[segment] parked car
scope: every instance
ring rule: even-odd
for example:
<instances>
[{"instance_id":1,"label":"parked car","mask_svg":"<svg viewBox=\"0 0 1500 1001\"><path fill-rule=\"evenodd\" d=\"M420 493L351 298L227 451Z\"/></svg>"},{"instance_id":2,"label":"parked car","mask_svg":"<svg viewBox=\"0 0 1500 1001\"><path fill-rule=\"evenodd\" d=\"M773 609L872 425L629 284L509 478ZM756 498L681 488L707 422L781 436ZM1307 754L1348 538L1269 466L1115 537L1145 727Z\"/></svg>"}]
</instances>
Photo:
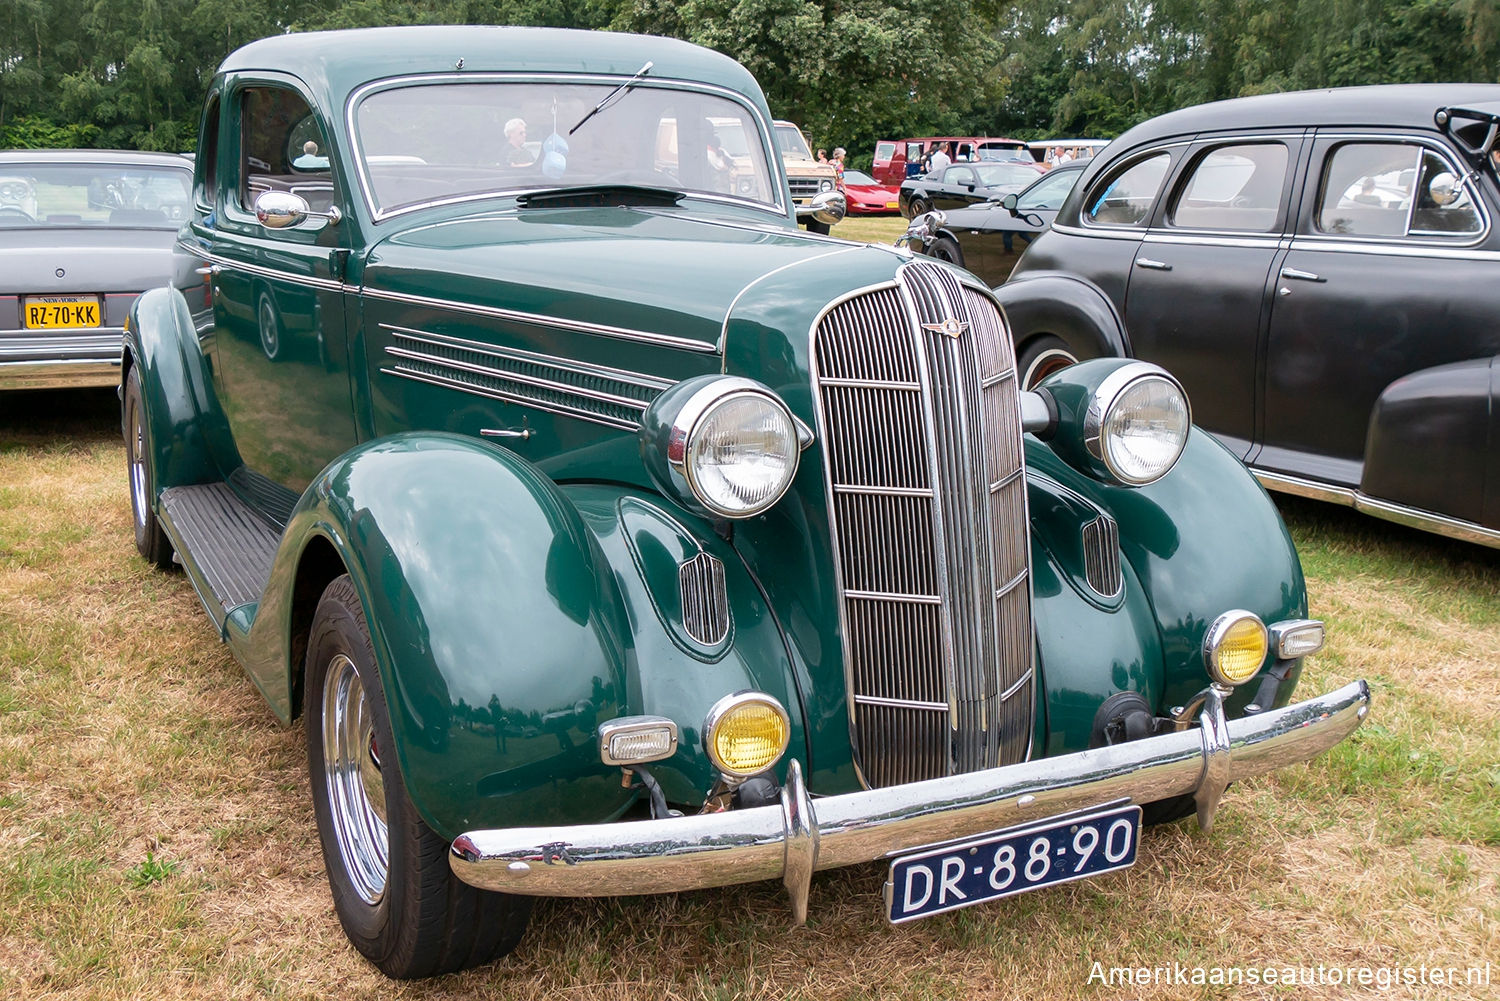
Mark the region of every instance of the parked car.
<instances>
[{"instance_id":1,"label":"parked car","mask_svg":"<svg viewBox=\"0 0 1500 1001\"><path fill-rule=\"evenodd\" d=\"M639 895L781 878L803 920L813 871L882 859L896 887L881 910L893 922L1130 864L1141 821L1194 813L1208 826L1227 784L1320 753L1357 727L1370 698L1363 682L1292 704L1304 657L1321 647L1297 558L1277 513L1232 455L1189 425L1188 403L1171 376L1143 362L1107 358L1063 371L1036 394L1018 391L1004 315L977 278L925 257L800 233L762 90L728 57L668 38L521 28L411 27L272 36L231 53L208 87L191 218L181 235L175 284L140 297L127 330L123 414L137 548L158 567L180 563L220 635L283 722L301 721L315 812L336 912L353 944L390 976L421 976L489 960L517 944L534 896ZM740 122L759 181L745 197L719 190L702 148L723 118ZM495 125L518 118L543 135L541 164L511 165ZM684 155L664 165L655 139L669 117ZM327 195L323 209L290 188L317 183Z\"/></svg>"},{"instance_id":2,"label":"parked car","mask_svg":"<svg viewBox=\"0 0 1500 1001\"><path fill-rule=\"evenodd\" d=\"M899 191L897 187L878 183L868 173L847 168L844 173L843 186L849 214L896 214L899 209Z\"/></svg>"},{"instance_id":3,"label":"parked car","mask_svg":"<svg viewBox=\"0 0 1500 1001\"><path fill-rule=\"evenodd\" d=\"M923 253L968 269L993 287L1004 283L1021 254L1050 224L1083 170L1084 161L1062 164L1039 177L1019 193L946 212L941 223L924 231L928 238L921 245ZM1039 382L1039 378L1030 378L1030 385Z\"/></svg>"},{"instance_id":4,"label":"parked car","mask_svg":"<svg viewBox=\"0 0 1500 1001\"><path fill-rule=\"evenodd\" d=\"M809 231L826 235L830 230L830 224L819 220L817 216L824 211L814 204L816 198L838 192L836 169L832 165L815 159L800 128L793 122L778 120L774 122L776 142L785 171L798 217Z\"/></svg>"},{"instance_id":5,"label":"parked car","mask_svg":"<svg viewBox=\"0 0 1500 1001\"><path fill-rule=\"evenodd\" d=\"M171 248L188 206L191 166L175 155L101 150L0 150L0 389L100 387L119 385L122 325L131 302L141 290L169 281L171 273Z\"/></svg>"},{"instance_id":6,"label":"parked car","mask_svg":"<svg viewBox=\"0 0 1500 1001\"><path fill-rule=\"evenodd\" d=\"M1035 378L1072 357L1123 353L1160 363L1181 379L1195 402L1195 417L1251 466L1266 487L1354 506L1371 514L1486 545L1500 545L1500 305L1500 196L1493 157L1500 85L1417 85L1334 90L1250 98L1177 111L1134 128L1093 162L1051 229L1029 248L1001 296L1016 330L1019 352Z\"/></svg>"},{"instance_id":7,"label":"parked car","mask_svg":"<svg viewBox=\"0 0 1500 1001\"><path fill-rule=\"evenodd\" d=\"M899 186L905 179L921 175L926 158L940 147L945 148L954 162L971 162L1001 158L1003 150L1024 154L1028 149L1024 142L1007 138L939 136L877 141L874 153L871 174L881 183Z\"/></svg>"},{"instance_id":8,"label":"parked car","mask_svg":"<svg viewBox=\"0 0 1500 1001\"><path fill-rule=\"evenodd\" d=\"M1099 139L1076 139L1061 138L1027 143L1029 155L1037 162L1052 166L1062 162L1085 161L1096 155L1108 145L1109 140ZM1067 160L1062 159L1065 153Z\"/></svg>"},{"instance_id":9,"label":"parked car","mask_svg":"<svg viewBox=\"0 0 1500 1001\"><path fill-rule=\"evenodd\" d=\"M964 207L1018 192L1034 181L1045 169L1035 162L981 162L950 165L940 171L907 180L900 185L898 202L901 214L909 219L936 208L943 210Z\"/></svg>"}]
</instances>

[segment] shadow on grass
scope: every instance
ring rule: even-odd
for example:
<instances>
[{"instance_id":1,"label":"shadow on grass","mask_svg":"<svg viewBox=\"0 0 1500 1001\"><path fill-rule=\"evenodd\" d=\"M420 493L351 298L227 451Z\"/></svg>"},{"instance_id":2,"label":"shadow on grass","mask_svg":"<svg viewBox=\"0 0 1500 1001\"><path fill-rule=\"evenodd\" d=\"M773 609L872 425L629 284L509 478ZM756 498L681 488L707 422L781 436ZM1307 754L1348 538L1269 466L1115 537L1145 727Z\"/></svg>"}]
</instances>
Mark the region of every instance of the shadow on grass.
<instances>
[{"instance_id":1,"label":"shadow on grass","mask_svg":"<svg viewBox=\"0 0 1500 1001\"><path fill-rule=\"evenodd\" d=\"M73 442L80 445L121 440L120 403L114 388L97 389L0 391L0 448L29 448Z\"/></svg>"}]
</instances>

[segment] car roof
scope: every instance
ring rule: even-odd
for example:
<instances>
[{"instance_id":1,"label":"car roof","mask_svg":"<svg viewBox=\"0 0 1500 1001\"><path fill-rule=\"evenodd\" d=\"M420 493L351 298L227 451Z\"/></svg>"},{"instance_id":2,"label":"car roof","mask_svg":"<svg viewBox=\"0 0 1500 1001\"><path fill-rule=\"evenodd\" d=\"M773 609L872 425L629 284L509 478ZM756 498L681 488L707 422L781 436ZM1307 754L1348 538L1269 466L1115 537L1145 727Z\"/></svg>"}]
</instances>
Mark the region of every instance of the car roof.
<instances>
[{"instance_id":1,"label":"car roof","mask_svg":"<svg viewBox=\"0 0 1500 1001\"><path fill-rule=\"evenodd\" d=\"M269 37L248 44L227 56L219 72L280 71L293 75L340 107L351 90L375 79L413 75L529 71L631 77L649 60L653 64L649 78L704 82L742 93L763 107L764 101L760 88L749 72L729 57L689 43L667 38L621 33L549 28L482 26L396 26L335 31L295 33Z\"/></svg>"},{"instance_id":2,"label":"car roof","mask_svg":"<svg viewBox=\"0 0 1500 1001\"><path fill-rule=\"evenodd\" d=\"M1434 114L1441 107L1463 107L1500 101L1500 84L1404 84L1303 91L1238 98L1189 107L1150 119L1123 134L1117 142L1122 149L1169 136L1259 128L1333 127L1337 126L1408 127L1435 129Z\"/></svg>"},{"instance_id":3,"label":"car roof","mask_svg":"<svg viewBox=\"0 0 1500 1001\"><path fill-rule=\"evenodd\" d=\"M155 166L163 166L190 171L193 165L178 153L167 153L121 150L77 149L47 149L41 150L20 149L0 151L0 165L23 163L56 163Z\"/></svg>"}]
</instances>

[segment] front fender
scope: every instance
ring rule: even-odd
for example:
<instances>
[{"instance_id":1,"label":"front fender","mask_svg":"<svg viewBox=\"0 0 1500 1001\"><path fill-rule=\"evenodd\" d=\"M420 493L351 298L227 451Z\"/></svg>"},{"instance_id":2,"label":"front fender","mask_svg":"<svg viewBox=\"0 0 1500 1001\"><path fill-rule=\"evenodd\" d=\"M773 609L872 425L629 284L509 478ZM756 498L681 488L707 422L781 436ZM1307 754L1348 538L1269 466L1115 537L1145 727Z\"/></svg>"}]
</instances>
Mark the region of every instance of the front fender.
<instances>
[{"instance_id":1,"label":"front fender","mask_svg":"<svg viewBox=\"0 0 1500 1001\"><path fill-rule=\"evenodd\" d=\"M1048 272L1031 272L996 288L993 293L1003 309L1012 333L1017 354L1022 353L1031 339L1044 335L1052 335L1064 341L1079 358L1110 357L1130 357L1131 348L1123 320L1111 299L1094 284L1078 276Z\"/></svg>"},{"instance_id":2,"label":"front fender","mask_svg":"<svg viewBox=\"0 0 1500 1001\"><path fill-rule=\"evenodd\" d=\"M147 456L157 497L169 487L215 482L240 463L212 385L208 364L199 345L190 310L180 291L169 286L146 291L131 304L123 346L122 382L132 368L139 367L149 438Z\"/></svg>"}]
</instances>

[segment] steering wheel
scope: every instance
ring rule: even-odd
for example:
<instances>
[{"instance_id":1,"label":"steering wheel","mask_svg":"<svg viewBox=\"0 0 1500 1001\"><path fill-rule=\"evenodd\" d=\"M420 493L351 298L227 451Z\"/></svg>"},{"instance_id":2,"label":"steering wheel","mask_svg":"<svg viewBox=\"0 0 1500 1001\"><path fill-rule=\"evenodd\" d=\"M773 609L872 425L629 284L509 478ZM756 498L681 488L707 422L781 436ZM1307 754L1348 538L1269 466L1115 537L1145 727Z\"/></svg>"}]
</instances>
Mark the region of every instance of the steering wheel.
<instances>
[{"instance_id":1,"label":"steering wheel","mask_svg":"<svg viewBox=\"0 0 1500 1001\"><path fill-rule=\"evenodd\" d=\"M30 222L36 222L36 218L24 210L15 206L0 206L0 216L11 215L17 215Z\"/></svg>"}]
</instances>

